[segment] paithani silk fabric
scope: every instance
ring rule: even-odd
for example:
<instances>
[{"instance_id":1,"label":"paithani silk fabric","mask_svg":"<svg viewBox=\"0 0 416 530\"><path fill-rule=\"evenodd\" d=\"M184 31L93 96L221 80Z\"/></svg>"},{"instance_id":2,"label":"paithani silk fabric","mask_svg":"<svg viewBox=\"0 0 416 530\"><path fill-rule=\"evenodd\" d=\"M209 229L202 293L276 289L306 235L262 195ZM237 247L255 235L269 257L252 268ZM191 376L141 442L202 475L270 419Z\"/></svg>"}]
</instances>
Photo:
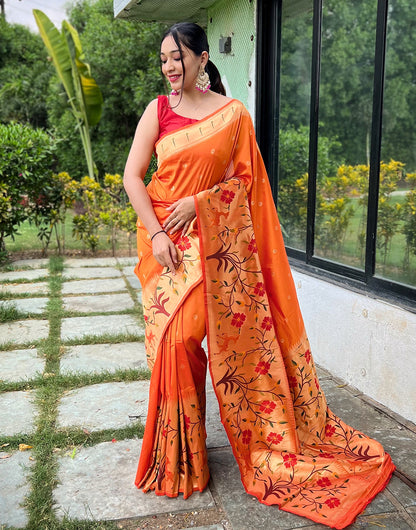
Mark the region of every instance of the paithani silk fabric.
<instances>
[{"instance_id":1,"label":"paithani silk fabric","mask_svg":"<svg viewBox=\"0 0 416 530\"><path fill-rule=\"evenodd\" d=\"M257 145L250 115L240 102L232 100L217 112L194 124L183 127L161 138L157 144L158 168L147 188L160 223L169 215L165 208L181 197L194 195L197 217L188 234L172 236L181 259L175 275L163 268L154 260L148 233L138 220L138 264L135 270L142 284L148 362L152 370L148 416L136 480L137 487L174 497L183 492L185 498L196 490L203 490L209 479L205 441L205 355L199 343L207 331L209 368L223 423L239 468L245 490L260 501L335 528L343 528L353 522L356 517L387 483L395 467L379 443L344 423L328 407L318 380L282 238L280 227L267 176Z\"/></svg>"}]
</instances>

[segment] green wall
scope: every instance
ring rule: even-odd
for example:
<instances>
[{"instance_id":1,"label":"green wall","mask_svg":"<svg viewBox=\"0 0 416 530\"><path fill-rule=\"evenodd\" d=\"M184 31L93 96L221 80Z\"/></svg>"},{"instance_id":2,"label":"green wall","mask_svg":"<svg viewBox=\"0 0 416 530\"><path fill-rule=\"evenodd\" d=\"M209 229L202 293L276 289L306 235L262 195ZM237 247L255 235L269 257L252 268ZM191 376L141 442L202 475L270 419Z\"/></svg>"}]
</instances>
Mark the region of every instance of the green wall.
<instances>
[{"instance_id":1,"label":"green wall","mask_svg":"<svg viewBox=\"0 0 416 530\"><path fill-rule=\"evenodd\" d=\"M255 105L255 91L256 27L256 0L218 0L208 11L207 30L210 47L210 57L219 70L228 95L241 101L247 106L254 119ZM219 38L231 36L232 40L231 54L219 53Z\"/></svg>"}]
</instances>

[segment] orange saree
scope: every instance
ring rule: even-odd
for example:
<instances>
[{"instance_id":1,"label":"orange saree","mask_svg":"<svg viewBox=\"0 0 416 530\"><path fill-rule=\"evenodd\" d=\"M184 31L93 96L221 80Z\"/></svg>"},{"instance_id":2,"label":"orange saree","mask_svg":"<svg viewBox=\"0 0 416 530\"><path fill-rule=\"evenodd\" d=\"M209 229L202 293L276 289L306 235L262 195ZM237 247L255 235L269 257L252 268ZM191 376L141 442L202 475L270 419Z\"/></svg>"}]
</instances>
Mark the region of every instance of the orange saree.
<instances>
[{"instance_id":1,"label":"orange saree","mask_svg":"<svg viewBox=\"0 0 416 530\"><path fill-rule=\"evenodd\" d=\"M157 142L158 168L147 189L161 223L167 216L166 207L181 197L194 195L197 218L187 235L173 237L180 256L179 268L174 276L159 266L153 258L149 235L138 220L138 264L135 270L142 284L148 362L152 370L148 416L136 479L137 486L161 495L176 496L181 491L186 499L194 490L203 490L209 479L205 441L205 392L206 358L200 344L207 332L209 368L221 412L221 419L227 433L246 491L266 505L276 504L282 509L335 528L343 528L351 523L388 481L395 467L380 444L342 422L328 407L317 377L302 319L265 168L258 150L250 116L242 104L233 99L221 109L203 120L168 134Z\"/></svg>"}]
</instances>

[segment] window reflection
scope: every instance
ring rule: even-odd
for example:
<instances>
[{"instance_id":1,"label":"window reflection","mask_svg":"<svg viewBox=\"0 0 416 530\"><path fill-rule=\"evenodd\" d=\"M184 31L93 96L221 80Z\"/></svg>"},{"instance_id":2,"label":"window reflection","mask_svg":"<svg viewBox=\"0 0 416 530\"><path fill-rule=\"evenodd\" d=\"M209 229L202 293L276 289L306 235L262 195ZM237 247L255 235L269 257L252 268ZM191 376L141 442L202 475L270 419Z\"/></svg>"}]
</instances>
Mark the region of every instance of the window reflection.
<instances>
[{"instance_id":1,"label":"window reflection","mask_svg":"<svg viewBox=\"0 0 416 530\"><path fill-rule=\"evenodd\" d=\"M416 19L416 3L411 0L398 0L390 5L388 18L382 141L382 161L380 175L376 261L376 275L406 284L416 285L416 122L415 118L416 98L416 57L414 49L414 26Z\"/></svg>"},{"instance_id":2,"label":"window reflection","mask_svg":"<svg viewBox=\"0 0 416 530\"><path fill-rule=\"evenodd\" d=\"M305 0L294 3L290 0L284 0L282 7L282 40L280 85L281 89L280 111L279 158L279 177L278 210L286 245L295 249L305 250L306 240L307 192L309 148L309 116L311 81L312 18L313 12L312 0Z\"/></svg>"},{"instance_id":3,"label":"window reflection","mask_svg":"<svg viewBox=\"0 0 416 530\"><path fill-rule=\"evenodd\" d=\"M315 255L358 268L364 269L369 167L369 158L372 112L372 103L374 68L374 54L376 26L377 0L365 0L358 2L323 0L323 11L319 121L317 190L315 230Z\"/></svg>"}]
</instances>

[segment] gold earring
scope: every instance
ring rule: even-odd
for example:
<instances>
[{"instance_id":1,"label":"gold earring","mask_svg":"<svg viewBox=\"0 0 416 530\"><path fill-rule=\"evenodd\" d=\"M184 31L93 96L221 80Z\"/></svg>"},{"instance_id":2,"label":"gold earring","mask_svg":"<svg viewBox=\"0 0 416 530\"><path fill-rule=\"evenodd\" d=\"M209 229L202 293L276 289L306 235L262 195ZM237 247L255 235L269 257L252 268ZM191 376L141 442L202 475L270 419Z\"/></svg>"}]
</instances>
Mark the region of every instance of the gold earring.
<instances>
[{"instance_id":1,"label":"gold earring","mask_svg":"<svg viewBox=\"0 0 416 530\"><path fill-rule=\"evenodd\" d=\"M204 67L201 67L198 74L195 86L196 89L203 93L206 93L210 88L211 87L210 80L208 73L205 71Z\"/></svg>"}]
</instances>

